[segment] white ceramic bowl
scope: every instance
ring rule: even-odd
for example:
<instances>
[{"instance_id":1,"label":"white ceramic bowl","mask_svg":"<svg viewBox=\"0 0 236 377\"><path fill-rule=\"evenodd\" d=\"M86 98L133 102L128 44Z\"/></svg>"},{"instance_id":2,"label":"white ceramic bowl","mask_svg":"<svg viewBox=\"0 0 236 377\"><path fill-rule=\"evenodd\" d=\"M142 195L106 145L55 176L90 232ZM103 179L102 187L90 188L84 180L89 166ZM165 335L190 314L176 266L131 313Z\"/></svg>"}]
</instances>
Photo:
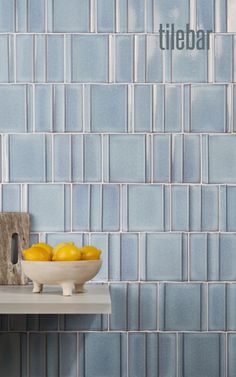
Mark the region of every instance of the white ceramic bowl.
<instances>
[{"instance_id":1,"label":"white ceramic bowl","mask_svg":"<svg viewBox=\"0 0 236 377\"><path fill-rule=\"evenodd\" d=\"M22 269L26 276L33 281L33 293L41 293L44 284L51 285L60 285L62 288L64 296L71 296L73 288L75 288L75 292L78 293L84 292L83 287L84 283L92 279L98 273L100 269L102 264L102 260L74 261L28 261L22 260L21 263Z\"/></svg>"}]
</instances>

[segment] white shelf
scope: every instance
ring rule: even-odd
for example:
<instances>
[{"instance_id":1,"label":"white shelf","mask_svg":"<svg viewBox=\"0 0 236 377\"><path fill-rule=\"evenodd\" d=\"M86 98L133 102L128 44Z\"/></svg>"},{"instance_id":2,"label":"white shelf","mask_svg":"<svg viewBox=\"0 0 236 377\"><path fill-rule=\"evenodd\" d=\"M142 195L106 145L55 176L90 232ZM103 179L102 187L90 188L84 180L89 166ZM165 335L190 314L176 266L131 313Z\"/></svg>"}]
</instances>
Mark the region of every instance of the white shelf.
<instances>
[{"instance_id":1,"label":"white shelf","mask_svg":"<svg viewBox=\"0 0 236 377\"><path fill-rule=\"evenodd\" d=\"M32 293L32 285L22 286L0 286L0 314L107 314L111 313L111 304L109 288L107 284L87 284L85 287L86 293L73 294L72 296L62 296L62 292L60 286L54 287L45 286L43 292L44 293Z\"/></svg>"}]
</instances>

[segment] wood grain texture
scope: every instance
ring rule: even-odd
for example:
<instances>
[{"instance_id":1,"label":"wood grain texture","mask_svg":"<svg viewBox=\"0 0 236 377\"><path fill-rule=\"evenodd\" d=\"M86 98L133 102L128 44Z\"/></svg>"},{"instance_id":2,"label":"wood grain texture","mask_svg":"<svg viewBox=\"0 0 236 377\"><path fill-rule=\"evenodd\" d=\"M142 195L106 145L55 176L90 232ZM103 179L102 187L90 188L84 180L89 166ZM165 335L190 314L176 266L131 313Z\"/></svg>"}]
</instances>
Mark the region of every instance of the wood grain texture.
<instances>
[{"instance_id":1,"label":"wood grain texture","mask_svg":"<svg viewBox=\"0 0 236 377\"><path fill-rule=\"evenodd\" d=\"M28 247L29 243L29 231L30 221L28 213L23 213L10 212L6 213L0 213L0 284L2 285L27 284L27 279L22 272L20 263L21 259L21 255L22 250ZM18 234L18 261L16 264L12 264L11 259L12 234Z\"/></svg>"}]
</instances>

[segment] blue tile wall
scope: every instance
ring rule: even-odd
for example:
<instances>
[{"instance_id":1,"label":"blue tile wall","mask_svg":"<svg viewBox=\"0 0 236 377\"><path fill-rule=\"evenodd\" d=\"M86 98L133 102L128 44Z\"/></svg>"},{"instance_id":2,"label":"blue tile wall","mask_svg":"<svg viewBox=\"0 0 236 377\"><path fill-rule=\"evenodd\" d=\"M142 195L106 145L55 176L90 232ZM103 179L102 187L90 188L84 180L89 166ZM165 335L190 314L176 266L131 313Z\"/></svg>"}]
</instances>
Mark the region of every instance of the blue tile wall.
<instances>
[{"instance_id":1,"label":"blue tile wall","mask_svg":"<svg viewBox=\"0 0 236 377\"><path fill-rule=\"evenodd\" d=\"M103 267L92 283L109 283L112 302L112 315L0 315L0 376L65 377L234 377L236 373L235 353L236 309L236 218L236 97L235 74L236 9L234 0L0 0L0 211L29 211L31 215L30 243L46 241L53 245L68 240L80 245L95 244L103 250ZM161 50L158 34L160 23L174 23L176 29L185 27L188 22L193 30L200 28L212 30L209 51Z\"/></svg>"}]
</instances>

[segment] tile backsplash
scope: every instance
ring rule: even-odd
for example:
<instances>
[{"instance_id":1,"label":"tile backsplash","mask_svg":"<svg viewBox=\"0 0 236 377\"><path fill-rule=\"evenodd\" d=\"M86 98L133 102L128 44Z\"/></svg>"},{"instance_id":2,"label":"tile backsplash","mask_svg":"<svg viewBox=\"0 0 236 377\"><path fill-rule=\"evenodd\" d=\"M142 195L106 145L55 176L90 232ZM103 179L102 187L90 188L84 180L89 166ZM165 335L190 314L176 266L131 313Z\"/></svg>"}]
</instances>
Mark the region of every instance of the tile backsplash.
<instances>
[{"instance_id":1,"label":"tile backsplash","mask_svg":"<svg viewBox=\"0 0 236 377\"><path fill-rule=\"evenodd\" d=\"M31 243L42 241L54 245L65 240L74 241L77 245L94 244L103 250L103 267L94 280L109 283L112 301L112 315L0 315L0 377L235 377L236 373L235 351L236 347L236 156L236 0L0 0L0 211L29 211L31 215ZM187 22L194 29L212 30L209 50L163 50L159 47L159 23L174 23L176 28L185 29Z\"/></svg>"}]
</instances>

